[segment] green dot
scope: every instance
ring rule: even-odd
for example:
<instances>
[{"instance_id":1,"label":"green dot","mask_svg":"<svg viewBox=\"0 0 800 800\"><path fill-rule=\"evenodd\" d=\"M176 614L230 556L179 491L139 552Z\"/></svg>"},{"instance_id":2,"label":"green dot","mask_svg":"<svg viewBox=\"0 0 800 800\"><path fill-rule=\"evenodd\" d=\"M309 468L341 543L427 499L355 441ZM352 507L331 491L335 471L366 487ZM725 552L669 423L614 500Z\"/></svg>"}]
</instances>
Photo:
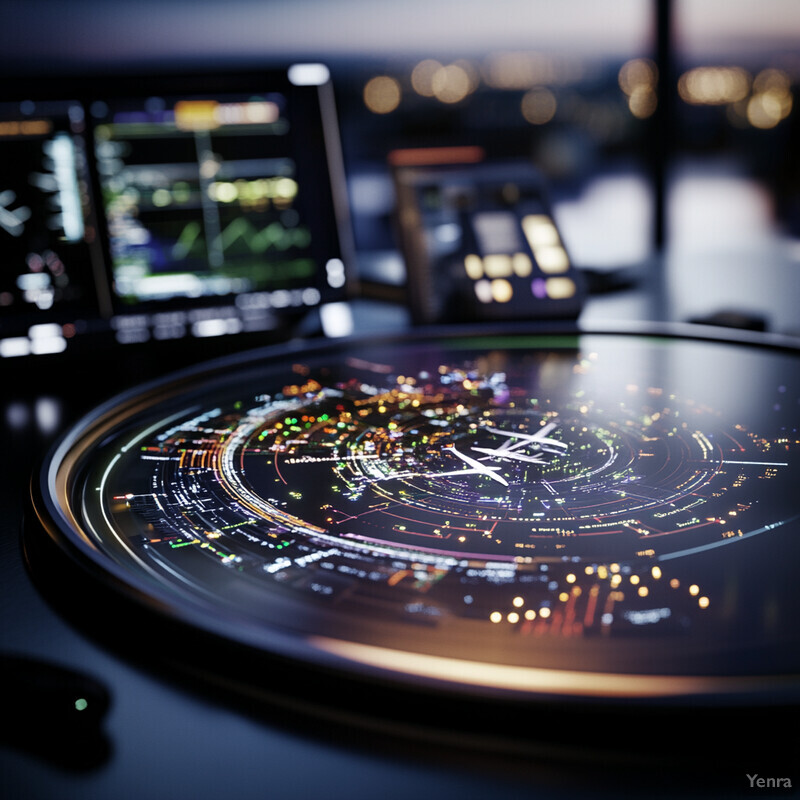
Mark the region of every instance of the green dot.
<instances>
[{"instance_id":1,"label":"green dot","mask_svg":"<svg viewBox=\"0 0 800 800\"><path fill-rule=\"evenodd\" d=\"M88 701L84 698L78 698L75 702L75 706L76 710L81 711L85 710L88 706Z\"/></svg>"}]
</instances>

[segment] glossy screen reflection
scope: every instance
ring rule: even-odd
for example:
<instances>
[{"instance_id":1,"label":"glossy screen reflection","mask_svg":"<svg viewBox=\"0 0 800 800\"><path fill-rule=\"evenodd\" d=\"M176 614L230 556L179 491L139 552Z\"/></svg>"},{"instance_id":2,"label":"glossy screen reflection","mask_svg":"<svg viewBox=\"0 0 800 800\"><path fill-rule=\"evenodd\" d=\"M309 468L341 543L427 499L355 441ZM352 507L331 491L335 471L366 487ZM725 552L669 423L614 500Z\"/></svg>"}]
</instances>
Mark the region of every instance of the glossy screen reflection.
<instances>
[{"instance_id":1,"label":"glossy screen reflection","mask_svg":"<svg viewBox=\"0 0 800 800\"><path fill-rule=\"evenodd\" d=\"M462 686L582 694L667 694L753 691L749 680L768 675L793 686L799 651L794 618L798 522L797 353L734 344L612 335L459 337L403 343L333 345L280 358L257 358L123 401L81 426L56 455L45 478L60 532L126 589L142 590L185 620L266 650L348 663Z\"/></svg>"}]
</instances>

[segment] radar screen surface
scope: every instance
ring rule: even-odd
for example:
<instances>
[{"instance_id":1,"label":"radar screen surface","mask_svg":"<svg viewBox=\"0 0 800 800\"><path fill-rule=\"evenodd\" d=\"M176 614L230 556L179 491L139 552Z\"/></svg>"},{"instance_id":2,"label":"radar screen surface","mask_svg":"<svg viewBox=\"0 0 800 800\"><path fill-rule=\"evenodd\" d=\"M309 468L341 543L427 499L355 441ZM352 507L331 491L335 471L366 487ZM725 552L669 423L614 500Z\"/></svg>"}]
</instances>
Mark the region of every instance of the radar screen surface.
<instances>
[{"instance_id":1,"label":"radar screen surface","mask_svg":"<svg viewBox=\"0 0 800 800\"><path fill-rule=\"evenodd\" d=\"M796 697L800 647L796 622L800 508L796 490L800 469L798 351L712 340L605 333L461 334L457 331L382 341L349 341L257 352L205 367L121 397L85 419L54 450L35 487L37 511L51 536L107 587L184 625L259 652L454 693L539 697L673 699L720 697L774 703Z\"/></svg>"}]
</instances>

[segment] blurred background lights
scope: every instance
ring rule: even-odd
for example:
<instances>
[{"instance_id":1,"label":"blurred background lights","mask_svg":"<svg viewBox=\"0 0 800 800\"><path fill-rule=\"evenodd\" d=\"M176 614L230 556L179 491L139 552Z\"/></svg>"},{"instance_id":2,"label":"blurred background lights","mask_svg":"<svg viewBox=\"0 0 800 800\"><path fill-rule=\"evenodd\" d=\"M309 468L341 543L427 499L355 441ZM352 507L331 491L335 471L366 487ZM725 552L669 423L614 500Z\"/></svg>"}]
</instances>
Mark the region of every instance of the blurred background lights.
<instances>
[{"instance_id":1,"label":"blurred background lights","mask_svg":"<svg viewBox=\"0 0 800 800\"><path fill-rule=\"evenodd\" d=\"M486 58L482 70L484 79L489 86L496 89L513 90L527 89L539 84L551 84L562 81L567 77L563 73L562 65L557 64L553 58L542 53L521 51L519 52L505 52L493 53Z\"/></svg>"},{"instance_id":2,"label":"blurred background lights","mask_svg":"<svg viewBox=\"0 0 800 800\"><path fill-rule=\"evenodd\" d=\"M523 97L521 103L521 110L524 118L530 123L534 125L542 125L548 123L554 118L557 108L557 103L555 95L548 89L544 87L537 87L528 91Z\"/></svg>"},{"instance_id":3,"label":"blurred background lights","mask_svg":"<svg viewBox=\"0 0 800 800\"><path fill-rule=\"evenodd\" d=\"M658 72L656 66L650 59L636 58L625 62L618 73L618 81L621 89L628 96L633 94L635 90L644 86L652 88L656 86Z\"/></svg>"},{"instance_id":4,"label":"blurred background lights","mask_svg":"<svg viewBox=\"0 0 800 800\"><path fill-rule=\"evenodd\" d=\"M446 66L434 59L424 59L416 64L411 73L411 85L415 92L421 96L434 98L446 104L458 103L478 88L480 81L479 75L473 64L465 59L460 59L451 64Z\"/></svg>"},{"instance_id":5,"label":"blurred background lights","mask_svg":"<svg viewBox=\"0 0 800 800\"><path fill-rule=\"evenodd\" d=\"M471 87L470 77L464 68L456 64L452 64L440 68L432 75L431 86L434 96L440 101L447 104L453 104L461 101L470 93Z\"/></svg>"},{"instance_id":6,"label":"blurred background lights","mask_svg":"<svg viewBox=\"0 0 800 800\"><path fill-rule=\"evenodd\" d=\"M498 89L526 89L536 82L532 54L520 52L518 53L498 53L487 58L484 68L484 77L489 86Z\"/></svg>"},{"instance_id":7,"label":"blurred background lights","mask_svg":"<svg viewBox=\"0 0 800 800\"><path fill-rule=\"evenodd\" d=\"M781 70L769 68L760 72L753 81L753 93L747 103L746 112L747 121L754 127L762 129L768 129L775 126L789 115L792 109L793 101L791 91L791 80L787 74Z\"/></svg>"},{"instance_id":8,"label":"blurred background lights","mask_svg":"<svg viewBox=\"0 0 800 800\"><path fill-rule=\"evenodd\" d=\"M754 93L763 93L774 92L780 95L789 94L791 85L791 79L787 73L782 70L771 68L760 71L753 81L752 89Z\"/></svg>"},{"instance_id":9,"label":"blurred background lights","mask_svg":"<svg viewBox=\"0 0 800 800\"><path fill-rule=\"evenodd\" d=\"M627 96L629 109L633 116L639 119L644 119L651 116L655 111L657 104L657 88L658 72L656 66L650 59L636 58L625 62L618 73L618 81L623 93Z\"/></svg>"},{"instance_id":10,"label":"blurred background lights","mask_svg":"<svg viewBox=\"0 0 800 800\"><path fill-rule=\"evenodd\" d=\"M376 114L386 114L392 112L399 106L402 96L402 90L400 84L395 78L388 76L376 76L369 80L364 88L363 95L364 103L370 111Z\"/></svg>"},{"instance_id":11,"label":"blurred background lights","mask_svg":"<svg viewBox=\"0 0 800 800\"><path fill-rule=\"evenodd\" d=\"M651 116L655 112L657 105L657 97L655 89L650 87L637 87L628 99L628 104L630 112L638 119L645 119Z\"/></svg>"},{"instance_id":12,"label":"blurred background lights","mask_svg":"<svg viewBox=\"0 0 800 800\"><path fill-rule=\"evenodd\" d=\"M433 87L433 77L443 66L439 61L432 59L424 59L417 64L412 71L411 76L411 81L412 87L417 94L426 97L433 97L435 93Z\"/></svg>"},{"instance_id":13,"label":"blurred background lights","mask_svg":"<svg viewBox=\"0 0 800 800\"><path fill-rule=\"evenodd\" d=\"M747 71L739 67L702 66L692 69L682 75L678 83L678 91L681 99L690 104L697 105L722 105L736 102L745 98L750 90L751 77Z\"/></svg>"},{"instance_id":14,"label":"blurred background lights","mask_svg":"<svg viewBox=\"0 0 800 800\"><path fill-rule=\"evenodd\" d=\"M786 98L788 102L783 103L773 95L764 93L752 96L747 105L747 121L756 128L767 129L774 127L787 115L791 107L791 97Z\"/></svg>"},{"instance_id":15,"label":"blurred background lights","mask_svg":"<svg viewBox=\"0 0 800 800\"><path fill-rule=\"evenodd\" d=\"M481 82L479 70L473 62L463 58L456 61L452 64L462 70L466 74L469 84L468 92L471 93L477 90L480 86Z\"/></svg>"}]
</instances>

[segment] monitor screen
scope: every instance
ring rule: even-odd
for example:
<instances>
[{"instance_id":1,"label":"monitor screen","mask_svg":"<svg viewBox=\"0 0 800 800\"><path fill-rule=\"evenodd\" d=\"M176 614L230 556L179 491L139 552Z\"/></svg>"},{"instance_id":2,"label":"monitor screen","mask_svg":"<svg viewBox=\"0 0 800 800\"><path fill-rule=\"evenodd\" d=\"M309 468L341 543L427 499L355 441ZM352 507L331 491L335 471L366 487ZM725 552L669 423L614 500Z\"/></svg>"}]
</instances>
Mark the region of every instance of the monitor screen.
<instances>
[{"instance_id":1,"label":"monitor screen","mask_svg":"<svg viewBox=\"0 0 800 800\"><path fill-rule=\"evenodd\" d=\"M66 349L68 336L74 333L74 320L98 315L95 281L94 245L96 232L90 221L90 184L85 140L79 135L83 125L83 107L76 101L5 103L0 106L0 149L3 167L0 188L0 240L2 259L0 273L0 356L54 353Z\"/></svg>"},{"instance_id":2,"label":"monitor screen","mask_svg":"<svg viewBox=\"0 0 800 800\"><path fill-rule=\"evenodd\" d=\"M342 180L330 87L324 66L299 71L295 70L223 75L122 76L96 81L69 80L70 99L58 96L59 87L28 85L25 98L0 105L0 150L6 167L0 189L0 236L3 240L4 268L0 274L0 356L12 357L79 349L70 340L127 344L281 330L312 308L344 296L347 281L341 234L341 210L334 199ZM37 99L40 87L56 100Z\"/></svg>"}]
</instances>

